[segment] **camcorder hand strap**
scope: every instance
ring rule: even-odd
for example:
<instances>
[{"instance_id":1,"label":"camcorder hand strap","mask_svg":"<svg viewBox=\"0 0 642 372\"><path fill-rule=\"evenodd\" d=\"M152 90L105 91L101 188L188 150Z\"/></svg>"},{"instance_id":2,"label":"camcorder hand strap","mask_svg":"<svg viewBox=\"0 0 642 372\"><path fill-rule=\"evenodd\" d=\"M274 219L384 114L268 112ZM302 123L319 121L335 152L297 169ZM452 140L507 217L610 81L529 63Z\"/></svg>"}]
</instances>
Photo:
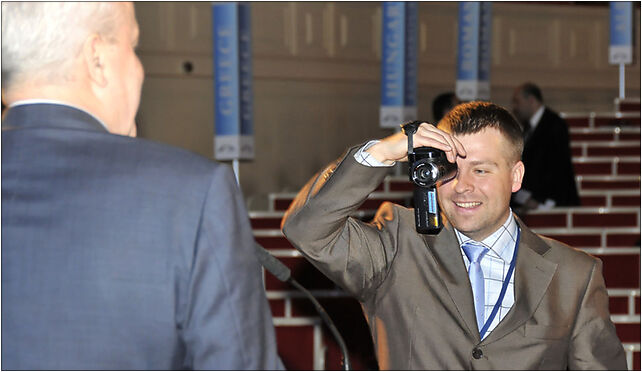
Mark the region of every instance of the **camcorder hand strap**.
<instances>
[{"instance_id":1,"label":"camcorder hand strap","mask_svg":"<svg viewBox=\"0 0 642 372\"><path fill-rule=\"evenodd\" d=\"M413 136L417 131L419 127L423 122L424 121L420 121L416 120L417 121L412 121L401 125L403 133L408 137L408 154L413 154L414 152L413 140Z\"/></svg>"}]
</instances>

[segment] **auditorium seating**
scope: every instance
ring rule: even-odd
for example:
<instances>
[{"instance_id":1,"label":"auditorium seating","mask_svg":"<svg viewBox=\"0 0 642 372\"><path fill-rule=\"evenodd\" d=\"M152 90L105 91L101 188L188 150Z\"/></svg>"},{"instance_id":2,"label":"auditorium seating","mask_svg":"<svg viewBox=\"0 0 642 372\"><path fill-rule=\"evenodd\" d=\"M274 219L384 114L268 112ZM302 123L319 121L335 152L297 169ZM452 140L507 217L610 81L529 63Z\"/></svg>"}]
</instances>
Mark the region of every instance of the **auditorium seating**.
<instances>
[{"instance_id":1,"label":"auditorium seating","mask_svg":"<svg viewBox=\"0 0 642 372\"><path fill-rule=\"evenodd\" d=\"M573 160L582 206L530 212L523 220L538 233L559 240L600 258L604 265L603 270L608 292L611 315L626 351L629 368L639 370L640 364L640 99L616 100L615 105L620 111L609 113L566 113L562 115L569 123ZM293 276L319 298L345 338L355 370L377 368L368 329L357 301L348 297L301 256L283 236L280 230L281 218L296 194L290 193L271 194L269 210L249 212L256 240L291 268ZM275 323L280 353L288 369L340 369L340 355L338 347L306 299L294 289L266 273L265 284ZM412 186L404 176L388 176L354 216L368 221L382 202L389 201L409 206Z\"/></svg>"},{"instance_id":2,"label":"auditorium seating","mask_svg":"<svg viewBox=\"0 0 642 372\"><path fill-rule=\"evenodd\" d=\"M617 112L631 112L638 113L641 111L640 98L614 98L615 110Z\"/></svg>"}]
</instances>

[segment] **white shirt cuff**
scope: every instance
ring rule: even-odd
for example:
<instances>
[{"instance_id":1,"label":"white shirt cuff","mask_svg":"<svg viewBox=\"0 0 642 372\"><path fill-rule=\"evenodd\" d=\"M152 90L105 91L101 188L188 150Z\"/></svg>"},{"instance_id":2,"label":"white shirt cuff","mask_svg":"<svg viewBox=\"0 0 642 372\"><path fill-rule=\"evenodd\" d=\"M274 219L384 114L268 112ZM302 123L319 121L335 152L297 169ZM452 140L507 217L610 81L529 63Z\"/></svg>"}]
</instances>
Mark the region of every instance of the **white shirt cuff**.
<instances>
[{"instance_id":1,"label":"white shirt cuff","mask_svg":"<svg viewBox=\"0 0 642 372\"><path fill-rule=\"evenodd\" d=\"M396 163L394 162L391 164L386 164L379 161L376 158L366 151L367 149L381 141L377 140L372 140L367 143L354 154L354 157L357 162L363 165L371 167L390 167Z\"/></svg>"}]
</instances>

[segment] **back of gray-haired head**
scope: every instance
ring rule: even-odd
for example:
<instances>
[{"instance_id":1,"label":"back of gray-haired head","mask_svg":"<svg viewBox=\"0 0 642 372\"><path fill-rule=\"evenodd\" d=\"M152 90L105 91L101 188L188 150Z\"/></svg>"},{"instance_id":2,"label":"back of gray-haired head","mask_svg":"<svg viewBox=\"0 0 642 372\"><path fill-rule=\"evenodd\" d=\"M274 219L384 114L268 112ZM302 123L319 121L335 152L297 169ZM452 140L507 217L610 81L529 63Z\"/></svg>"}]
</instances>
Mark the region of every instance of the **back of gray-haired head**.
<instances>
[{"instance_id":1,"label":"back of gray-haired head","mask_svg":"<svg viewBox=\"0 0 642 372\"><path fill-rule=\"evenodd\" d=\"M58 82L70 77L74 59L80 54L83 43L89 35L96 33L108 39L113 39L119 23L119 14L116 3L92 2L2 2L2 88L6 89L18 83L36 79L48 82Z\"/></svg>"}]
</instances>

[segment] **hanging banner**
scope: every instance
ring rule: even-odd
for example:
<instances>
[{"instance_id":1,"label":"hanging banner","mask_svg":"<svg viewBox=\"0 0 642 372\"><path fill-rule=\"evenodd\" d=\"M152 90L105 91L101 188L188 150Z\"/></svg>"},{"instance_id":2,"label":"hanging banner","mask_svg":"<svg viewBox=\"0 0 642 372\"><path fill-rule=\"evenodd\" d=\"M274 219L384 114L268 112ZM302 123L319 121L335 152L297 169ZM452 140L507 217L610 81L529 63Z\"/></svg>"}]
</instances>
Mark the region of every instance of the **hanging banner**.
<instances>
[{"instance_id":1,"label":"hanging banner","mask_svg":"<svg viewBox=\"0 0 642 372\"><path fill-rule=\"evenodd\" d=\"M485 100L490 100L490 79L491 57L492 22L492 2L481 2L480 29L479 65L478 86L478 99Z\"/></svg>"},{"instance_id":2,"label":"hanging banner","mask_svg":"<svg viewBox=\"0 0 642 372\"><path fill-rule=\"evenodd\" d=\"M380 119L380 126L386 128L398 128L401 123L417 119L417 54L418 6L416 2L383 2L382 34L382 77Z\"/></svg>"},{"instance_id":3,"label":"hanging banner","mask_svg":"<svg viewBox=\"0 0 642 372\"><path fill-rule=\"evenodd\" d=\"M252 101L251 37L249 4L223 3L212 4L213 42L213 63L215 99L215 123L214 156L218 160L253 159L254 153Z\"/></svg>"},{"instance_id":4,"label":"hanging banner","mask_svg":"<svg viewBox=\"0 0 642 372\"><path fill-rule=\"evenodd\" d=\"M412 121L417 119L417 89L418 57L418 3L414 2L405 2L406 23L405 34L405 63L404 104L404 116L402 122Z\"/></svg>"},{"instance_id":5,"label":"hanging banner","mask_svg":"<svg viewBox=\"0 0 642 372\"><path fill-rule=\"evenodd\" d=\"M251 30L251 26L250 3L239 3L239 39L240 71L241 128L241 148L240 159L254 159L254 153L253 109L253 80L252 57Z\"/></svg>"},{"instance_id":6,"label":"hanging banner","mask_svg":"<svg viewBox=\"0 0 642 372\"><path fill-rule=\"evenodd\" d=\"M610 34L609 57L609 63L617 65L622 64L631 64L633 61L633 6L632 2L610 2Z\"/></svg>"},{"instance_id":7,"label":"hanging banner","mask_svg":"<svg viewBox=\"0 0 642 372\"><path fill-rule=\"evenodd\" d=\"M484 100L490 99L490 77L492 25L492 6L490 2L461 2L459 6L458 27L458 49L456 95L462 100L466 101L479 99Z\"/></svg>"}]
</instances>

